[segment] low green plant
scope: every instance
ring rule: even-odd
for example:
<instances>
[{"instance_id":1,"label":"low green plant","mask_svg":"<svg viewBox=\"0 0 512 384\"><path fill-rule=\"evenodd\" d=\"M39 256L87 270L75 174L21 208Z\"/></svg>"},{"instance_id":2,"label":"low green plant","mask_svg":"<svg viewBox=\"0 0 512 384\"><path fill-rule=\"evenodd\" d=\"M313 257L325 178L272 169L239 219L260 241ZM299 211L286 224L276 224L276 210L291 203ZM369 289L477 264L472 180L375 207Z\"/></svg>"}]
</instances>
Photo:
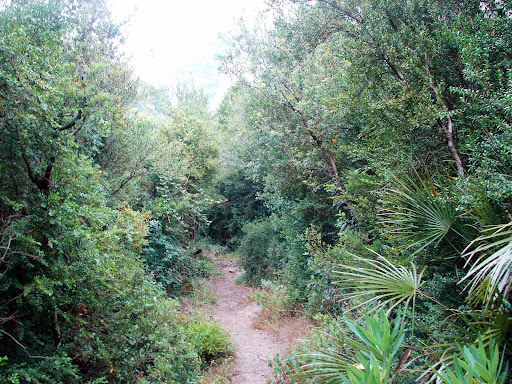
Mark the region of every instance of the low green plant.
<instances>
[{"instance_id":1,"label":"low green plant","mask_svg":"<svg viewBox=\"0 0 512 384\"><path fill-rule=\"evenodd\" d=\"M196 304L212 304L216 302L217 298L211 291L211 281L207 279L203 278L193 279L191 283L192 285L192 298Z\"/></svg>"},{"instance_id":2,"label":"low green plant","mask_svg":"<svg viewBox=\"0 0 512 384\"><path fill-rule=\"evenodd\" d=\"M252 298L265 310L271 310L279 312L285 311L290 308L290 298L285 286L273 282L269 280L262 279L260 288L259 288L253 293Z\"/></svg>"},{"instance_id":3,"label":"low green plant","mask_svg":"<svg viewBox=\"0 0 512 384\"><path fill-rule=\"evenodd\" d=\"M185 330L189 343L191 344L201 360L203 367L205 367L218 359L224 358L234 353L234 348L230 342L228 333L222 329L220 325L216 322L208 322L200 319L196 319L187 324Z\"/></svg>"},{"instance_id":4,"label":"low green plant","mask_svg":"<svg viewBox=\"0 0 512 384\"><path fill-rule=\"evenodd\" d=\"M247 278L247 276L245 272L240 273L235 279L235 284L246 284L248 283Z\"/></svg>"},{"instance_id":5,"label":"low green plant","mask_svg":"<svg viewBox=\"0 0 512 384\"><path fill-rule=\"evenodd\" d=\"M504 384L507 378L508 363L504 365L504 356L499 353L498 345L491 340L487 347L480 337L478 343L466 346L459 346L458 353L454 354L449 367L443 366L435 372L437 377L445 384L483 383Z\"/></svg>"},{"instance_id":6,"label":"low green plant","mask_svg":"<svg viewBox=\"0 0 512 384\"><path fill-rule=\"evenodd\" d=\"M276 355L269 363L273 373L273 377L268 380L268 384L296 384L300 383L300 379L293 377L293 372L300 364L300 360L296 354L292 352L292 354L282 357L280 355Z\"/></svg>"},{"instance_id":7,"label":"low green plant","mask_svg":"<svg viewBox=\"0 0 512 384\"><path fill-rule=\"evenodd\" d=\"M299 373L293 376L299 378L310 378L313 382L337 384L341 382L348 384L370 384L393 383L401 370L411 351L403 346L403 342L405 335L404 317L399 311L391 322L386 315L385 310L381 309L372 316L365 315L363 324L361 325L345 316L343 320L344 324L339 326L343 328L348 327L350 334L343 332L347 336L342 339L338 337L333 338L324 345L328 347L316 348L303 356L309 361L300 367Z\"/></svg>"}]
</instances>

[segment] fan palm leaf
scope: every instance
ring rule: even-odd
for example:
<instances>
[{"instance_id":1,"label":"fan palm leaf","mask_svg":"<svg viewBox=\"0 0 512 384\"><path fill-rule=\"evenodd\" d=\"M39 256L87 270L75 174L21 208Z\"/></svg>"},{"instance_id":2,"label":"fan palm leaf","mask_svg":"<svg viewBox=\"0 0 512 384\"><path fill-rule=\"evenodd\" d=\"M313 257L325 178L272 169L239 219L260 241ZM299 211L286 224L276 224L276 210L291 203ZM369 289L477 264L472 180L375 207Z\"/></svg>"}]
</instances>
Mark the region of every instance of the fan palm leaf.
<instances>
[{"instance_id":1,"label":"fan palm leaf","mask_svg":"<svg viewBox=\"0 0 512 384\"><path fill-rule=\"evenodd\" d=\"M447 240L453 250L461 251L469 242L465 224L457 210L457 202L448 195L449 187L445 186L441 178L435 180L428 174L421 176L414 171L414 178L404 176L400 178L396 177L394 183L388 187L384 200L384 208L380 214L382 223L393 237L397 238L404 242L407 248L416 248L414 254L430 246L437 247L443 240ZM463 242L462 248L458 243Z\"/></svg>"},{"instance_id":2,"label":"fan palm leaf","mask_svg":"<svg viewBox=\"0 0 512 384\"><path fill-rule=\"evenodd\" d=\"M423 283L422 278L425 268L418 272L415 265L411 262L411 269L408 269L403 266L396 266L385 258L377 253L372 251L377 256L377 260L365 259L354 256L355 259L363 262L368 267L355 267L347 265L339 265L339 270L332 271L335 278L334 284L341 285L351 288L354 291L346 296L347 299L363 299L364 301L350 309L355 309L368 304L372 304L374 310L389 306L388 313L398 305L404 303L408 306L412 301L413 305Z\"/></svg>"},{"instance_id":3,"label":"fan palm leaf","mask_svg":"<svg viewBox=\"0 0 512 384\"><path fill-rule=\"evenodd\" d=\"M460 282L460 283L468 281L465 289L468 289L470 296L481 295L484 302L489 303L493 301L497 295L502 295L506 298L510 292L512 284L511 274L512 264L512 222L494 226L485 231L491 234L481 236L474 240L462 255L467 258L466 266L473 262L469 270ZM474 244L479 244L474 250L468 251ZM476 255L477 259L473 261Z\"/></svg>"}]
</instances>

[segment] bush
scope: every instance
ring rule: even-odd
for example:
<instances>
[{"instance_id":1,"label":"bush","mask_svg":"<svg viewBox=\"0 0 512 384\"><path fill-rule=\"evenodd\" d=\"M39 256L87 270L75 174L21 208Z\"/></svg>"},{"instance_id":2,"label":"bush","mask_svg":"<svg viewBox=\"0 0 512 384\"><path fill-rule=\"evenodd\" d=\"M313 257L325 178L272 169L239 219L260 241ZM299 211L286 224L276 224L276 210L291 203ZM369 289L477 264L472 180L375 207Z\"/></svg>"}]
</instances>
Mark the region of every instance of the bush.
<instances>
[{"instance_id":1,"label":"bush","mask_svg":"<svg viewBox=\"0 0 512 384\"><path fill-rule=\"evenodd\" d=\"M249 284L256 285L260 284L261 279L270 279L276 275L281 265L282 261L281 253L278 247L278 236L269 219L246 224L244 227L244 233L239 250L241 257L241 266L245 269L246 280Z\"/></svg>"},{"instance_id":2,"label":"bush","mask_svg":"<svg viewBox=\"0 0 512 384\"><path fill-rule=\"evenodd\" d=\"M145 242L147 215L135 211L126 205L111 209L91 201L76 202L70 198L62 201L62 193L51 195L46 202L48 221L27 222L23 228L18 222L6 222L2 235L20 226L10 249L11 261L0 280L3 298L15 298L1 308L0 319L5 319L0 336L0 356L9 358L0 373L0 382L63 383L103 382L118 383L142 382L151 383L182 382L196 382L199 376L200 360L194 348L190 346L180 320L176 302L166 300L160 286L144 273L143 261L137 254ZM28 237L26 228L34 228L37 224L42 242ZM11 314L24 313L14 321L10 321ZM44 358L30 358L37 355ZM38 255L37 261L32 255Z\"/></svg>"},{"instance_id":3,"label":"bush","mask_svg":"<svg viewBox=\"0 0 512 384\"><path fill-rule=\"evenodd\" d=\"M217 359L227 357L233 353L233 348L229 340L229 336L227 332L223 330L217 322L208 322L198 319L197 319L187 324L185 331L189 342L192 346L201 360L203 367L210 364Z\"/></svg>"},{"instance_id":4,"label":"bush","mask_svg":"<svg viewBox=\"0 0 512 384\"><path fill-rule=\"evenodd\" d=\"M156 220L152 220L149 226L148 244L142 251L142 256L146 262L146 268L147 272L153 275L157 281L163 285L169 295L174 296L184 292L190 284L190 280L196 277L205 277L215 272L215 266L212 262L201 255L191 255L172 235L167 233L163 228L162 221Z\"/></svg>"}]
</instances>

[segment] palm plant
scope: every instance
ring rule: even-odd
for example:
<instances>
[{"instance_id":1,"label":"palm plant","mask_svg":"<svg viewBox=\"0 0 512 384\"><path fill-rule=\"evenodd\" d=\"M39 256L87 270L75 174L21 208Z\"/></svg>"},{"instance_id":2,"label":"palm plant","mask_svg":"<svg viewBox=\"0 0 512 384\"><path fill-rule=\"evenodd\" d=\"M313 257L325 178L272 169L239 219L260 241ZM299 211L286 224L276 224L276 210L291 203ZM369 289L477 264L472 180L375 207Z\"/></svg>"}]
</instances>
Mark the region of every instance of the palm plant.
<instances>
[{"instance_id":1,"label":"palm plant","mask_svg":"<svg viewBox=\"0 0 512 384\"><path fill-rule=\"evenodd\" d=\"M314 383L343 383L348 384L393 383L409 358L411 350L403 346L406 320L404 314L412 304L413 321L410 331L414 329L415 299L420 296L436 301L421 291L423 271L418 272L413 263L411 269L395 265L376 253L377 260L367 260L355 257L364 267L342 266L334 273L339 279L336 283L351 288L355 291L345 298L356 300L365 297L364 301L352 308L364 306L370 311L378 310L373 317L364 316L365 326L357 325L354 321L344 318L345 323L353 334L352 338L344 335L343 340L330 337L329 348L315 351L307 356L311 362L303 366L298 377L312 377ZM424 350L435 362L432 366L423 368L422 380L430 377L430 381L453 380L458 377L473 378L479 383L502 383L502 364L496 365L499 359L498 346L503 340L508 329L509 321L507 312L500 307L487 310L472 310L469 315L459 311L453 312L457 319L462 320L464 327L451 324L450 328L457 333L450 335L437 335L445 340L442 344L434 343ZM396 308L400 308L391 326L388 318ZM499 381L483 381L493 374ZM400 349L405 350L398 361L398 353ZM467 369L470 364L473 368L478 365L474 372ZM455 381L441 381L448 383L463 383ZM394 365L393 375L389 373Z\"/></svg>"},{"instance_id":2,"label":"palm plant","mask_svg":"<svg viewBox=\"0 0 512 384\"><path fill-rule=\"evenodd\" d=\"M512 266L512 222L508 222L510 223L493 226L486 229L485 234L475 239L466 250L463 256L467 258L466 265L472 264L469 270L460 282L468 281L466 288L469 292L470 297L479 297L484 303L489 304L497 299L501 295L504 299L509 296L512 286L511 272ZM478 246L469 252L473 245Z\"/></svg>"},{"instance_id":3,"label":"palm plant","mask_svg":"<svg viewBox=\"0 0 512 384\"><path fill-rule=\"evenodd\" d=\"M508 363L504 368L503 366L504 361L503 355L500 357L498 346L491 338L489 345L486 346L483 340L479 338L478 343L467 346L459 346L458 354L453 354L451 367L444 366L439 370L435 372L439 382L450 384L479 383L483 383L504 384L507 378Z\"/></svg>"},{"instance_id":4,"label":"palm plant","mask_svg":"<svg viewBox=\"0 0 512 384\"><path fill-rule=\"evenodd\" d=\"M472 309L469 313L464 313L460 311L454 311L455 322L451 315L445 319L445 322L450 322L451 333L447 334L436 334L434 338L437 339L441 338L445 342L430 344L428 355L435 363L432 364L421 374L420 379L431 378L428 382L439 381L438 371L451 370L457 371L457 363L456 359L460 359L464 358L461 352L465 347L470 348L476 345L482 344L484 348L497 348L502 343L506 336L509 324L508 313L501 307L498 309L477 311ZM463 325L455 325L460 319Z\"/></svg>"},{"instance_id":5,"label":"palm plant","mask_svg":"<svg viewBox=\"0 0 512 384\"><path fill-rule=\"evenodd\" d=\"M337 285L342 285L352 289L354 291L346 295L346 299L357 300L363 298L365 299L361 303L352 307L354 309L371 304L372 310L376 310L388 306L388 314L397 306L404 302L407 308L412 302L413 312L414 312L416 296L420 291L421 286L423 285L422 278L425 268L418 272L416 267L412 262L410 271L403 266L396 266L385 258L372 250L378 260L365 259L354 256L354 259L364 263L365 267L355 267L347 265L339 265L337 270L333 271L333 275L337 278L333 283Z\"/></svg>"},{"instance_id":6,"label":"palm plant","mask_svg":"<svg viewBox=\"0 0 512 384\"><path fill-rule=\"evenodd\" d=\"M451 311L457 320L450 325L451 334L439 336L442 342L431 344L423 351L432 358L430 367L424 367L420 379L452 384L471 383L503 383L506 375L503 371L503 358L500 358L498 347L505 337L509 326L508 311L501 305L512 289L510 274L512 266L512 223L491 227L482 236L477 237L479 225L488 222L485 217L478 219L480 212L490 217L489 205L477 206L471 215L460 213L457 199L450 195L451 185L446 186L441 179L433 179L429 174L420 176L416 171L413 178L407 177L397 178L386 194L385 209L382 213L382 221L392 235L408 248L413 249L412 256L422 250L437 248L437 254L467 257L466 265L473 264L460 282L467 281L470 298L483 298L487 306L482 309L473 309L467 313ZM405 317L400 313L391 327L387 318L399 307L407 314L411 308L413 331L416 301L419 295L441 304L421 291L425 267L420 272L412 262L410 269L394 263L375 252L375 259L352 258L360 265L340 265L334 272L335 284L351 289L344 297L354 303L350 310L364 307L367 311L378 311L373 317L364 316L365 327L345 318L345 323L352 333L352 337L330 342L331 347L314 351L309 357L310 362L302 367L300 375L312 377L314 383L393 383L409 358L411 350L403 347ZM396 342L390 342L384 335L392 335ZM397 362L400 349L405 350Z\"/></svg>"},{"instance_id":7,"label":"palm plant","mask_svg":"<svg viewBox=\"0 0 512 384\"><path fill-rule=\"evenodd\" d=\"M415 249L413 255L430 246L437 247L442 243L449 246L445 249L451 254L455 253L459 254L471 240L471 228L463 215L459 213L456 200L451 197L449 192L453 187L445 183L441 177L434 179L427 173L422 176L413 170L413 177L405 176L400 178L396 177L393 183L387 189L384 199L384 208L381 213L381 222L392 236L405 243L406 248Z\"/></svg>"}]
</instances>

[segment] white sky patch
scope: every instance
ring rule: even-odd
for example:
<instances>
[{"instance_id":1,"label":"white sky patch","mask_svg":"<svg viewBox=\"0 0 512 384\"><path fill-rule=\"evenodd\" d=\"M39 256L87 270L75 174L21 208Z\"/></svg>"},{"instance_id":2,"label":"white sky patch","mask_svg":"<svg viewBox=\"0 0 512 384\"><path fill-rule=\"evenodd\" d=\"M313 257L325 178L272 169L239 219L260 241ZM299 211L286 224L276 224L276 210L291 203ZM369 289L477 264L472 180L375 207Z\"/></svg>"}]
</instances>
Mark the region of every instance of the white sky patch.
<instances>
[{"instance_id":1,"label":"white sky patch","mask_svg":"<svg viewBox=\"0 0 512 384\"><path fill-rule=\"evenodd\" d=\"M265 9L264 0L108 0L115 18L122 19L131 17L125 28L126 41L124 49L130 58L132 65L137 75L144 81L156 86L174 85L181 82L193 81L195 85L204 88L211 98L212 105L217 106L229 86L227 78L216 71L219 65L214 55L221 52L226 48L219 36L236 29L237 20L241 17L250 22L255 19L259 11Z\"/></svg>"}]
</instances>

